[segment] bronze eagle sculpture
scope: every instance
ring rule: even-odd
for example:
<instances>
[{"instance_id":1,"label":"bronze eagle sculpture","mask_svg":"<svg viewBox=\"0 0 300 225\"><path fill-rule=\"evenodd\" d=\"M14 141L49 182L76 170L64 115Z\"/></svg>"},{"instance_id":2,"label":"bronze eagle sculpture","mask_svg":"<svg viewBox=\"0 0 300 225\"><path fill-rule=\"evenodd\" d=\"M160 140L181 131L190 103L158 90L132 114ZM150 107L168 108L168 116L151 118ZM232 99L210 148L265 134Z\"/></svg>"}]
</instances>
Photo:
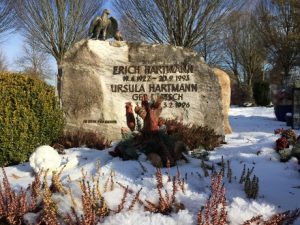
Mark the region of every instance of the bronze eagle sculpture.
<instances>
[{"instance_id":1,"label":"bronze eagle sculpture","mask_svg":"<svg viewBox=\"0 0 300 225\"><path fill-rule=\"evenodd\" d=\"M118 29L118 24L117 20L113 17L109 17L110 13L108 9L105 9L102 14L101 16L98 16L91 22L89 30L89 37L96 40L105 40L110 38L114 38L119 41L123 41L122 35L121 34Z\"/></svg>"}]
</instances>

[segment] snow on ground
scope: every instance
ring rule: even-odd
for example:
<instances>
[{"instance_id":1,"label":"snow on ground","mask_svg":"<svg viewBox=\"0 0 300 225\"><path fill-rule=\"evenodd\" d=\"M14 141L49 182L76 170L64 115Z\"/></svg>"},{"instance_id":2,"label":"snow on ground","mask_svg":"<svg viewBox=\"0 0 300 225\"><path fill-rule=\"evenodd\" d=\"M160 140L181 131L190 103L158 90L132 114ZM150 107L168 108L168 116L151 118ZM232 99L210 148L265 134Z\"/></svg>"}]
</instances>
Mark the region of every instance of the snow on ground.
<instances>
[{"instance_id":1,"label":"snow on ground","mask_svg":"<svg viewBox=\"0 0 300 225\"><path fill-rule=\"evenodd\" d=\"M227 144L218 148L210 154L210 162L219 163L223 155L225 161L230 160L234 178L231 184L225 178L226 196L229 204L228 209L230 224L237 225L253 216L262 214L266 218L277 212L292 210L300 206L300 179L299 166L295 158L286 163L280 163L278 155L273 149L278 136L274 134L274 130L281 127L286 128L284 123L276 121L272 108L254 107L252 108L231 108L230 115L230 120L234 133L226 137ZM113 170L116 176L114 179L126 186L127 185L135 192L142 188L140 199L146 199L158 202L155 177L155 169L142 155L139 159L147 170L146 173L137 161L123 161L118 158L112 158L108 153L111 149L99 151L83 148L66 150L67 154L62 156L63 163L69 162L67 169L63 172L62 179L64 184L71 187L76 201L80 202L80 189L77 180L82 177L82 169L90 177L96 173L96 163L99 159L101 166L101 184L102 190L107 179ZM204 177L199 160L191 158L188 164L181 163L179 167L182 176L187 178L186 193L178 192L176 196L177 200L185 205L186 209L170 215L153 214L144 211L141 207L135 206L134 210L107 217L103 222L108 225L133 225L137 224L148 225L171 225L182 224L186 225L195 224L198 210L203 206L210 193L210 179ZM248 200L239 181L244 164L249 168L255 167L254 172L259 178L259 197L255 200ZM10 181L15 188L26 187L33 179L33 174L28 162L21 165L5 168ZM103 193L109 208L116 209L120 202L124 191L119 185L115 184L114 190ZM54 196L61 213L67 212L71 207L70 198L59 195ZM167 180L166 169L162 169L164 183L169 191L173 187ZM176 168L171 168L171 175L176 175ZM125 205L130 206L132 195ZM299 218L295 224L300 225ZM68 182L70 176L72 181Z\"/></svg>"}]
</instances>

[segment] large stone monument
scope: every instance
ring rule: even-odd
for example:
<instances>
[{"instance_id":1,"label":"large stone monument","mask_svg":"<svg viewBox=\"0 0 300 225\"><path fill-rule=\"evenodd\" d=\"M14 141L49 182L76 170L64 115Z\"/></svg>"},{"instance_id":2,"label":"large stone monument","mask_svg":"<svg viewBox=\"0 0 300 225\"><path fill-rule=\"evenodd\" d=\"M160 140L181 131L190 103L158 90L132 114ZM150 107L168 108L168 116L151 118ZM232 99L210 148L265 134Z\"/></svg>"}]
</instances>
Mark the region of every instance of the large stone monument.
<instances>
[{"instance_id":1,"label":"large stone monument","mask_svg":"<svg viewBox=\"0 0 300 225\"><path fill-rule=\"evenodd\" d=\"M73 47L66 55L63 66L62 97L62 102L67 121L67 128L81 128L100 132L110 140L121 139L121 128L127 126L125 106L127 102L132 102L133 106L141 102L142 97L146 94L154 99L159 95L164 98L161 116L167 119L179 119L186 123L202 125L214 129L217 134L224 135L224 131L222 107L221 92L218 80L211 69L204 63L200 55L191 50L167 45L101 41L97 40L82 40Z\"/></svg>"}]
</instances>

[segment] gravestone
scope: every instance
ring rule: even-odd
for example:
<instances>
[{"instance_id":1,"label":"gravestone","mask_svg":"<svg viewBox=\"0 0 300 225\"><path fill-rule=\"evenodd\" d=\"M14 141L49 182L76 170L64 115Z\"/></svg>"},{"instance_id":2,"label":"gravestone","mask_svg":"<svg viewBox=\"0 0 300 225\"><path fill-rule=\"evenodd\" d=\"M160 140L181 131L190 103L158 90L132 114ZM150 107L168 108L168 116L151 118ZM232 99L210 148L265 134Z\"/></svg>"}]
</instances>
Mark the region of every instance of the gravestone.
<instances>
[{"instance_id":1,"label":"gravestone","mask_svg":"<svg viewBox=\"0 0 300 225\"><path fill-rule=\"evenodd\" d=\"M294 88L293 91L293 117L292 128L295 129L300 129L300 88Z\"/></svg>"},{"instance_id":2,"label":"gravestone","mask_svg":"<svg viewBox=\"0 0 300 225\"><path fill-rule=\"evenodd\" d=\"M191 50L167 45L119 42L113 42L94 40L82 40L76 44L66 55L62 68L63 72L62 89L62 102L67 122L67 129L80 128L100 132L107 138L111 140L121 139L121 128L126 126L125 106L126 102L132 102L133 107L141 102L142 96L146 94L154 99L160 94L164 99L162 104L163 110L161 116L167 119L179 119L186 123L207 126L215 130L217 134L224 135L222 106L220 86L216 77L211 70L203 61L200 55Z\"/></svg>"}]
</instances>

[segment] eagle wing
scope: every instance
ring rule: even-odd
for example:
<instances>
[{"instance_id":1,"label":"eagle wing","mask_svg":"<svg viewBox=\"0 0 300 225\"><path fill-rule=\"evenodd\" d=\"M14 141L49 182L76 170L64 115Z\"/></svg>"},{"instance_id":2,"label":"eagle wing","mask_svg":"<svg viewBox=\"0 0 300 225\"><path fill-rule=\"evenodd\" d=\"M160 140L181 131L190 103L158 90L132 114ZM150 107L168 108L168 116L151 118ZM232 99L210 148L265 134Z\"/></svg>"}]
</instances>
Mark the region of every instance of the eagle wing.
<instances>
[{"instance_id":1,"label":"eagle wing","mask_svg":"<svg viewBox=\"0 0 300 225\"><path fill-rule=\"evenodd\" d=\"M108 26L107 33L107 38L114 38L115 35L118 30L118 24L117 20L113 17L110 17L109 20L110 21Z\"/></svg>"},{"instance_id":2,"label":"eagle wing","mask_svg":"<svg viewBox=\"0 0 300 225\"><path fill-rule=\"evenodd\" d=\"M95 17L95 19L91 21L91 23L89 29L89 37L92 33L93 34L95 27L98 23L99 21L100 23L102 19L100 18L102 17Z\"/></svg>"}]
</instances>

